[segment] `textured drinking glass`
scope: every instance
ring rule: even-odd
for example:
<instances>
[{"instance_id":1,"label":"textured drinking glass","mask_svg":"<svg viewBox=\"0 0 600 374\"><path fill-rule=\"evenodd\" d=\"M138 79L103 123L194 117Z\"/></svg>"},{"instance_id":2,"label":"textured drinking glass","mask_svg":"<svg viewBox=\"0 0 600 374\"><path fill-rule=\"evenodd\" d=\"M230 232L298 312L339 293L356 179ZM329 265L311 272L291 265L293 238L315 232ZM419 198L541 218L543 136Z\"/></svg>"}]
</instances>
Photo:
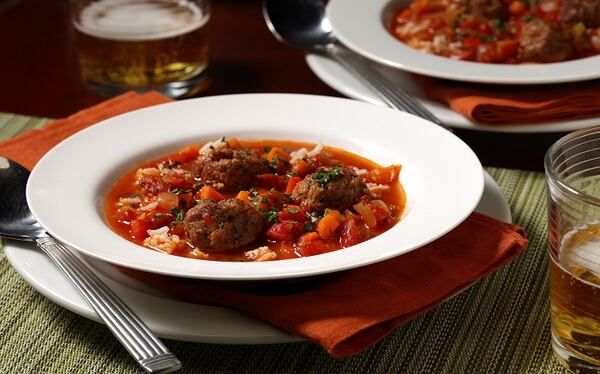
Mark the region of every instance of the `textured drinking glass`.
<instances>
[{"instance_id":1,"label":"textured drinking glass","mask_svg":"<svg viewBox=\"0 0 600 374\"><path fill-rule=\"evenodd\" d=\"M131 90L142 92L156 90L172 98L196 92L205 86L208 63L208 30L207 25L210 15L208 0L71 0L71 14L77 40L80 63L83 78L92 89L106 96L112 96Z\"/></svg>"},{"instance_id":2,"label":"textured drinking glass","mask_svg":"<svg viewBox=\"0 0 600 374\"><path fill-rule=\"evenodd\" d=\"M562 364L577 373L600 373L600 127L574 132L556 142L548 151L545 158L545 166L548 189L548 235L550 266L551 293L552 346L556 356Z\"/></svg>"}]
</instances>

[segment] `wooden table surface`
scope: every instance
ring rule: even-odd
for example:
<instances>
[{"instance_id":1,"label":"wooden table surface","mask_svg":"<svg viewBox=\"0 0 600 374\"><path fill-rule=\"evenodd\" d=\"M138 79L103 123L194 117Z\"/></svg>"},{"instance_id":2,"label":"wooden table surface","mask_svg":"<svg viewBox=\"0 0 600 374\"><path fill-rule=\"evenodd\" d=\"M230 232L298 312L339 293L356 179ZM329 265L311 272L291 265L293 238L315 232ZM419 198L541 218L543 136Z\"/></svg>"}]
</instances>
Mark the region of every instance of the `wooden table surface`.
<instances>
[{"instance_id":1,"label":"wooden table surface","mask_svg":"<svg viewBox=\"0 0 600 374\"><path fill-rule=\"evenodd\" d=\"M0 111L36 116L61 118L105 99L86 89L80 78L75 41L69 18L69 4L66 0L0 0L0 47L2 52L0 60ZM263 20L260 0L212 0L212 14L210 24L211 62L210 73L212 85L198 96L240 93L278 92L341 96L316 78L305 63L303 51L280 44L272 37ZM543 170L543 157L547 148L565 133L531 134L510 134L463 130L454 132L474 149L484 165L531 170Z\"/></svg>"}]
</instances>

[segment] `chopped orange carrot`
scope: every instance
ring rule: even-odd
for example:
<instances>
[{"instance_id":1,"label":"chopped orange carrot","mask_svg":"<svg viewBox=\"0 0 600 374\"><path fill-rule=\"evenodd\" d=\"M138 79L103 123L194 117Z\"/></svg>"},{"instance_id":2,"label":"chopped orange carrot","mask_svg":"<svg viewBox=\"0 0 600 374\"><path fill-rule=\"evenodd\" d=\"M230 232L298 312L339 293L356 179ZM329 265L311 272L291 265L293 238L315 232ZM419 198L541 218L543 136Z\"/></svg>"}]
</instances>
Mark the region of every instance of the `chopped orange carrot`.
<instances>
[{"instance_id":1,"label":"chopped orange carrot","mask_svg":"<svg viewBox=\"0 0 600 374\"><path fill-rule=\"evenodd\" d=\"M266 159L270 162L276 157L280 159L283 159L288 161L292 158L291 157L288 153L284 151L279 147L272 147L266 156Z\"/></svg>"},{"instance_id":2,"label":"chopped orange carrot","mask_svg":"<svg viewBox=\"0 0 600 374\"><path fill-rule=\"evenodd\" d=\"M216 201L220 201L225 199L224 196L217 191L212 187L211 186L205 185L199 190L201 199L211 199Z\"/></svg>"},{"instance_id":3,"label":"chopped orange carrot","mask_svg":"<svg viewBox=\"0 0 600 374\"><path fill-rule=\"evenodd\" d=\"M240 142L237 138L227 138L226 140L230 147L236 149L241 149L242 147L241 143Z\"/></svg>"},{"instance_id":4,"label":"chopped orange carrot","mask_svg":"<svg viewBox=\"0 0 600 374\"><path fill-rule=\"evenodd\" d=\"M285 194L292 194L293 191L296 184L302 180L302 178L295 176L294 176L289 179L285 190Z\"/></svg>"},{"instance_id":5,"label":"chopped orange carrot","mask_svg":"<svg viewBox=\"0 0 600 374\"><path fill-rule=\"evenodd\" d=\"M240 200L247 201L249 197L250 193L249 191L241 190L236 196L236 198Z\"/></svg>"},{"instance_id":6,"label":"chopped orange carrot","mask_svg":"<svg viewBox=\"0 0 600 374\"><path fill-rule=\"evenodd\" d=\"M326 215L321 219L317 225L317 231L320 236L325 239L332 239L336 237L336 232L338 228L342 222L342 217L339 211L331 209L328 209Z\"/></svg>"},{"instance_id":7,"label":"chopped orange carrot","mask_svg":"<svg viewBox=\"0 0 600 374\"><path fill-rule=\"evenodd\" d=\"M310 169L310 165L305 161L301 159L296 162L293 165L292 169L295 174L301 177L305 176L309 173Z\"/></svg>"}]
</instances>

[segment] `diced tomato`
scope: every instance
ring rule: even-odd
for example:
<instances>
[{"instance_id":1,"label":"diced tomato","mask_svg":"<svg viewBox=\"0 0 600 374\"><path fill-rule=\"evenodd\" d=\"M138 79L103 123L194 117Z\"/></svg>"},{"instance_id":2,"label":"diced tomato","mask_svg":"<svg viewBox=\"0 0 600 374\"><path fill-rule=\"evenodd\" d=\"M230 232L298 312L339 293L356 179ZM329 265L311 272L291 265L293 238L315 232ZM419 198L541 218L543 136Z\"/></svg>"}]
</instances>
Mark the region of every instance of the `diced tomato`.
<instances>
[{"instance_id":1,"label":"diced tomato","mask_svg":"<svg viewBox=\"0 0 600 374\"><path fill-rule=\"evenodd\" d=\"M476 49L474 48L468 48L470 49L466 49L458 51L458 53L455 53L451 56L449 57L461 60L470 61L474 60L477 54Z\"/></svg>"},{"instance_id":2,"label":"diced tomato","mask_svg":"<svg viewBox=\"0 0 600 374\"><path fill-rule=\"evenodd\" d=\"M446 26L446 22L443 18L439 17L441 18L433 18L430 22L428 26L428 28L432 30L436 30L444 28Z\"/></svg>"},{"instance_id":3,"label":"diced tomato","mask_svg":"<svg viewBox=\"0 0 600 374\"><path fill-rule=\"evenodd\" d=\"M472 16L465 19L465 20L460 23L459 28L463 30L477 30L479 26L479 21L474 17Z\"/></svg>"},{"instance_id":4,"label":"diced tomato","mask_svg":"<svg viewBox=\"0 0 600 374\"><path fill-rule=\"evenodd\" d=\"M294 174L300 177L303 177L310 173L311 168L309 163L301 159L294 163L292 167L292 170Z\"/></svg>"},{"instance_id":5,"label":"diced tomato","mask_svg":"<svg viewBox=\"0 0 600 374\"><path fill-rule=\"evenodd\" d=\"M283 192L286 186L286 182L285 177L275 174L261 174L256 176L256 181L259 187L270 189L273 188Z\"/></svg>"},{"instance_id":6,"label":"diced tomato","mask_svg":"<svg viewBox=\"0 0 600 374\"><path fill-rule=\"evenodd\" d=\"M463 40L463 46L467 47L468 48L474 48L478 47L481 43L480 39L477 37L468 37Z\"/></svg>"},{"instance_id":7,"label":"diced tomato","mask_svg":"<svg viewBox=\"0 0 600 374\"><path fill-rule=\"evenodd\" d=\"M117 212L117 221L123 223L129 223L133 221L136 217L135 212L131 207L126 208L128 209L123 209Z\"/></svg>"},{"instance_id":8,"label":"diced tomato","mask_svg":"<svg viewBox=\"0 0 600 374\"><path fill-rule=\"evenodd\" d=\"M400 165L390 165L392 166L382 168L378 168L370 170L365 176L364 181L370 183L385 184L389 184L397 181L400 173L401 167Z\"/></svg>"},{"instance_id":9,"label":"diced tomato","mask_svg":"<svg viewBox=\"0 0 600 374\"><path fill-rule=\"evenodd\" d=\"M411 9L406 9L396 16L396 22L399 23L404 23L410 20L412 16L412 12Z\"/></svg>"},{"instance_id":10,"label":"diced tomato","mask_svg":"<svg viewBox=\"0 0 600 374\"><path fill-rule=\"evenodd\" d=\"M184 237L186 236L186 232L182 224L181 223L175 226L176 227L171 228L169 232L173 235L177 235L180 237Z\"/></svg>"},{"instance_id":11,"label":"diced tomato","mask_svg":"<svg viewBox=\"0 0 600 374\"><path fill-rule=\"evenodd\" d=\"M193 206L194 204L191 191L187 193L182 193L178 194L179 202L179 206L182 208L188 208Z\"/></svg>"},{"instance_id":12,"label":"diced tomato","mask_svg":"<svg viewBox=\"0 0 600 374\"><path fill-rule=\"evenodd\" d=\"M489 24L486 22L482 22L479 26L479 31L484 35L489 35L493 34L493 31Z\"/></svg>"},{"instance_id":13,"label":"diced tomato","mask_svg":"<svg viewBox=\"0 0 600 374\"><path fill-rule=\"evenodd\" d=\"M365 227L360 224L357 220L353 219L348 219L341 224L340 235L340 244L344 247L348 247L359 243L367 240L369 236Z\"/></svg>"},{"instance_id":14,"label":"diced tomato","mask_svg":"<svg viewBox=\"0 0 600 374\"><path fill-rule=\"evenodd\" d=\"M302 178L296 176L292 176L288 181L286 186L285 193L288 194L288 195L293 193L294 188L298 182L299 183L302 179Z\"/></svg>"},{"instance_id":15,"label":"diced tomato","mask_svg":"<svg viewBox=\"0 0 600 374\"><path fill-rule=\"evenodd\" d=\"M381 200L373 200L367 204L373 213L378 224L385 222L392 217L392 213L386 204Z\"/></svg>"},{"instance_id":16,"label":"diced tomato","mask_svg":"<svg viewBox=\"0 0 600 374\"><path fill-rule=\"evenodd\" d=\"M152 195L156 195L160 192L166 191L168 189L163 182L159 178L152 176L148 176L139 180L139 184L144 194Z\"/></svg>"},{"instance_id":17,"label":"diced tomato","mask_svg":"<svg viewBox=\"0 0 600 374\"><path fill-rule=\"evenodd\" d=\"M496 51L498 60L501 61L505 61L517 55L519 44L516 40L502 40L497 43Z\"/></svg>"},{"instance_id":18,"label":"diced tomato","mask_svg":"<svg viewBox=\"0 0 600 374\"><path fill-rule=\"evenodd\" d=\"M131 222L130 227L130 233L132 237L139 240L145 238L149 235L147 233L148 227L147 223L145 221L139 220L136 219Z\"/></svg>"},{"instance_id":19,"label":"diced tomato","mask_svg":"<svg viewBox=\"0 0 600 374\"><path fill-rule=\"evenodd\" d=\"M536 5L531 8L531 12L537 17L540 18L544 18L545 14L545 13L539 5Z\"/></svg>"},{"instance_id":20,"label":"diced tomato","mask_svg":"<svg viewBox=\"0 0 600 374\"><path fill-rule=\"evenodd\" d=\"M509 12L513 15L517 16L521 15L525 12L527 8L523 2L517 0L510 3L509 8Z\"/></svg>"},{"instance_id":21,"label":"diced tomato","mask_svg":"<svg viewBox=\"0 0 600 374\"><path fill-rule=\"evenodd\" d=\"M173 216L172 216L168 214L156 214L151 217L149 221L147 221L147 228L150 229L157 229L161 227L166 226L172 221L173 221Z\"/></svg>"},{"instance_id":22,"label":"diced tomato","mask_svg":"<svg viewBox=\"0 0 600 374\"><path fill-rule=\"evenodd\" d=\"M317 239L301 244L296 247L296 251L300 256L305 257L312 256L324 253L333 251L339 249L339 244L330 240Z\"/></svg>"},{"instance_id":23,"label":"diced tomato","mask_svg":"<svg viewBox=\"0 0 600 374\"><path fill-rule=\"evenodd\" d=\"M277 214L280 221L296 221L301 222L305 220L305 215L299 206L293 205L288 205L280 211Z\"/></svg>"},{"instance_id":24,"label":"diced tomato","mask_svg":"<svg viewBox=\"0 0 600 374\"><path fill-rule=\"evenodd\" d=\"M284 193L274 189L270 189L266 194L266 196L270 203L273 207L280 208L282 207L284 203L288 202L289 200L288 196L284 194Z\"/></svg>"},{"instance_id":25,"label":"diced tomato","mask_svg":"<svg viewBox=\"0 0 600 374\"><path fill-rule=\"evenodd\" d=\"M496 50L496 43L483 43L478 47L477 56L477 61L489 63L493 63L498 61Z\"/></svg>"},{"instance_id":26,"label":"diced tomato","mask_svg":"<svg viewBox=\"0 0 600 374\"><path fill-rule=\"evenodd\" d=\"M301 223L293 221L283 221L272 225L267 232L267 237L272 240L279 241L295 241L304 231L304 225Z\"/></svg>"}]
</instances>

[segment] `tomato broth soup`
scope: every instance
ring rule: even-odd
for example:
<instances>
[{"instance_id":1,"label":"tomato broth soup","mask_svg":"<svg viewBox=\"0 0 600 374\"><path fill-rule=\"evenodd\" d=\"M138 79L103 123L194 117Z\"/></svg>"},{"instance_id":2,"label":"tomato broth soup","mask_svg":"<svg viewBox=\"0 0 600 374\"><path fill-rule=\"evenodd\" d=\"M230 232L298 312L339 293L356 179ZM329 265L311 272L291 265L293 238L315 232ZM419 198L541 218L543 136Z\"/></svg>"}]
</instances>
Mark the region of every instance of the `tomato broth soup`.
<instances>
[{"instance_id":1,"label":"tomato broth soup","mask_svg":"<svg viewBox=\"0 0 600 374\"><path fill-rule=\"evenodd\" d=\"M205 260L250 262L289 259L316 255L337 250L357 244L385 232L400 220L405 204L405 194L399 179L400 165L383 167L372 161L342 149L316 144L279 140L244 140L224 137L202 145L188 146L176 152L142 164L121 177L108 193L105 204L106 219L111 228L124 238L150 249L180 256Z\"/></svg>"},{"instance_id":2,"label":"tomato broth soup","mask_svg":"<svg viewBox=\"0 0 600 374\"><path fill-rule=\"evenodd\" d=\"M571 60L600 54L600 1L596 0L413 0L409 7L398 11L389 26L390 33L404 43L416 49L453 59L489 63L515 64L524 63L545 63Z\"/></svg>"}]
</instances>

